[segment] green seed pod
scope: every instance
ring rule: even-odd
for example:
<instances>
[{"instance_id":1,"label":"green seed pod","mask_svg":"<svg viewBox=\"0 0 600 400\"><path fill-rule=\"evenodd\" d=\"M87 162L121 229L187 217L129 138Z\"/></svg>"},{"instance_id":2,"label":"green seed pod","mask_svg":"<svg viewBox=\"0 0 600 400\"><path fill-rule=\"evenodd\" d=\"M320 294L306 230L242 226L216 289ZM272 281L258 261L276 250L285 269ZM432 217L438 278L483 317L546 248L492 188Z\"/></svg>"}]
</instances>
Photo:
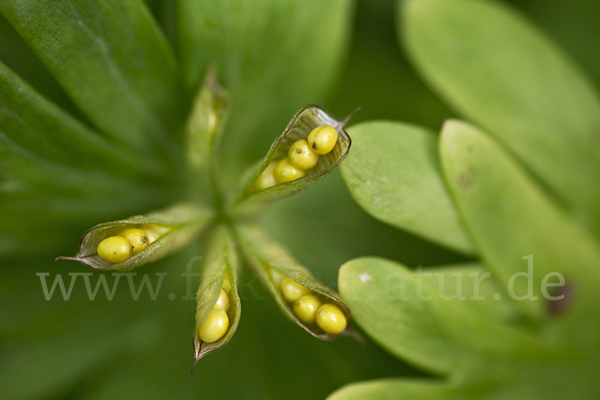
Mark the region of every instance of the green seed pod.
<instances>
[{"instance_id":1,"label":"green seed pod","mask_svg":"<svg viewBox=\"0 0 600 400\"><path fill-rule=\"evenodd\" d=\"M241 304L237 289L237 275L239 267L238 260L233 239L227 228L221 226L212 235L213 239L209 244L209 249L202 268L202 275L199 289L197 293L196 325L193 337L194 354L196 362L201 358L210 353L216 351L227 344L237 329L241 314Z\"/></svg>"},{"instance_id":2,"label":"green seed pod","mask_svg":"<svg viewBox=\"0 0 600 400\"><path fill-rule=\"evenodd\" d=\"M228 104L228 97L226 91L218 84L217 77L216 67L211 66L208 71L203 83L197 93L192 106L192 110L186 125L187 141L187 160L191 170L200 173L205 172L209 168L212 161L212 148L222 130L223 123L226 116Z\"/></svg>"},{"instance_id":3,"label":"green seed pod","mask_svg":"<svg viewBox=\"0 0 600 400\"><path fill-rule=\"evenodd\" d=\"M212 211L188 204L179 204L168 209L148 214L144 216L136 216L121 220L99 224L84 233L80 242L78 253L72 257L58 257L57 260L72 260L77 261L94 270L106 270L127 271L153 261L157 260L182 247L199 234L212 218ZM129 229L140 230L147 234L149 244L138 252L121 261L111 262L99 255L99 244L109 237L117 236L124 231Z\"/></svg>"},{"instance_id":4,"label":"green seed pod","mask_svg":"<svg viewBox=\"0 0 600 400\"><path fill-rule=\"evenodd\" d=\"M250 203L264 204L269 201L289 196L320 180L333 171L347 155L351 145L351 140L344 128L350 116L341 121L335 119L322 107L315 105L307 105L297 112L284 131L272 144L265 158L257 165L250 168L236 203L239 213L256 211ZM277 185L263 189L255 184L267 167L275 160L285 158L289 156L291 146L299 141L305 141L312 130L323 125L331 126L337 132L338 138L332 150L325 155L318 158L314 166L308 170L306 175L290 181L282 181Z\"/></svg>"},{"instance_id":5,"label":"green seed pod","mask_svg":"<svg viewBox=\"0 0 600 400\"><path fill-rule=\"evenodd\" d=\"M310 334L322 340L332 340L344 335L350 335L361 341L363 339L347 325L350 318L350 311L341 300L338 294L315 279L306 268L302 266L282 247L265 234L261 229L255 226L242 225L237 227L236 234L242 251L250 266L267 289L272 295L283 312ZM329 330L322 329L316 322L316 312L311 311L311 307L317 310L321 303L326 302L330 305L335 304L336 309L345 317L346 325L343 330L339 331L340 324L333 326L331 320L329 325L322 324ZM283 292L288 290L288 287L295 289L302 288L296 291L292 290L292 296ZM324 314L322 318L327 317L331 315ZM296 297L298 291L301 295ZM296 299L295 303L292 299Z\"/></svg>"}]
</instances>

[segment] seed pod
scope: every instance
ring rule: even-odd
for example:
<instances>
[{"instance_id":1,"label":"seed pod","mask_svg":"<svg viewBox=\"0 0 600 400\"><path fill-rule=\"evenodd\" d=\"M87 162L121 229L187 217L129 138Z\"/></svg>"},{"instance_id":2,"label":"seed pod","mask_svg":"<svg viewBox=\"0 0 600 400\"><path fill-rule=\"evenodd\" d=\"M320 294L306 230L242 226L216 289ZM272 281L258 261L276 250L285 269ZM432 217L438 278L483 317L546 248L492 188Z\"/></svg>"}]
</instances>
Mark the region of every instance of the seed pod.
<instances>
[{"instance_id":1,"label":"seed pod","mask_svg":"<svg viewBox=\"0 0 600 400\"><path fill-rule=\"evenodd\" d=\"M221 132L226 114L228 103L228 97L226 91L218 84L216 68L213 64L209 69L202 85L196 95L189 118L186 124L187 142L187 158L188 164L191 170L197 173L205 172L212 162L212 148L217 138Z\"/></svg>"},{"instance_id":2,"label":"seed pod","mask_svg":"<svg viewBox=\"0 0 600 400\"><path fill-rule=\"evenodd\" d=\"M351 139L343 128L352 114L342 121L335 120L323 107L316 105L307 105L297 112L284 131L273 143L263 161L252 167L246 179L236 204L241 211L246 207L254 209L246 203L255 202L265 202L292 195L328 175L347 155L351 145ZM306 175L297 179L260 190L255 184L265 169L274 161L288 157L290 148L294 143L300 140L306 140L310 132L315 128L324 125L334 127L338 134L338 139L333 149L327 154L319 157L314 167L307 171Z\"/></svg>"},{"instance_id":3,"label":"seed pod","mask_svg":"<svg viewBox=\"0 0 600 400\"><path fill-rule=\"evenodd\" d=\"M227 228L221 226L214 232L213 239L209 246L209 250L202 268L203 270L199 289L197 294L196 325L193 337L193 344L196 363L201 358L208 354L217 350L226 345L232 337L236 330L241 316L241 304L237 289L237 275L239 267L238 259L233 240ZM227 324L226 330L224 324L225 320ZM226 299L222 299L225 294Z\"/></svg>"},{"instance_id":4,"label":"seed pod","mask_svg":"<svg viewBox=\"0 0 600 400\"><path fill-rule=\"evenodd\" d=\"M106 270L127 271L150 262L155 261L180 248L200 233L210 220L212 216L212 211L188 204L180 204L165 210L152 213L145 216L136 216L121 220L99 224L84 233L79 245L79 252L74 257L59 257L55 260L72 260L77 261L94 270ZM98 245L106 238L116 236L123 231L129 229L140 229L147 234L150 244L138 253L132 255L123 261L114 263L100 257L98 253Z\"/></svg>"},{"instance_id":5,"label":"seed pod","mask_svg":"<svg viewBox=\"0 0 600 400\"><path fill-rule=\"evenodd\" d=\"M359 340L363 338L349 327L350 311L341 300L338 294L315 279L306 268L302 266L282 247L265 234L261 229L255 226L238 226L236 232L242 251L249 262L249 266L256 272L257 276L272 295L283 312L310 334L322 340L332 340L344 335L352 336ZM337 333L328 333L320 327L307 312L294 313L295 302L287 299L297 299L293 296L287 298L281 289L284 285L289 285L290 279L294 284L290 286L300 285L303 289L297 291L305 296L313 296L321 303L327 303L334 304L343 314L348 322L347 326L341 331ZM304 297L299 297L298 301Z\"/></svg>"}]
</instances>

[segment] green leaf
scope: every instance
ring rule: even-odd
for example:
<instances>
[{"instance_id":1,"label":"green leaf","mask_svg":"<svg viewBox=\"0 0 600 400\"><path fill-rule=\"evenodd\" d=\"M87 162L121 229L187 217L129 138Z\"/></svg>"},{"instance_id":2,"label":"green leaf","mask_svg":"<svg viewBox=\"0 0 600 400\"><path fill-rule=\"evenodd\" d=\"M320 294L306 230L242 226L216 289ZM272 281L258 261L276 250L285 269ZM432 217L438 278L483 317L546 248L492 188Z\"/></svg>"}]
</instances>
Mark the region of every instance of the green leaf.
<instances>
[{"instance_id":1,"label":"green leaf","mask_svg":"<svg viewBox=\"0 0 600 400\"><path fill-rule=\"evenodd\" d=\"M139 172L139 165L132 160L118 147L108 142L96 133L83 125L40 95L0 61L0 149L10 147L11 152L20 153L34 159L38 157L50 161L77 166L86 169L97 169L101 163L105 169L107 165L127 166L121 169L126 173L131 170Z\"/></svg>"},{"instance_id":2,"label":"green leaf","mask_svg":"<svg viewBox=\"0 0 600 400\"><path fill-rule=\"evenodd\" d=\"M31 256L45 252L56 255L69 248L64 245L70 240L77 240L73 233L84 229L95 222L119 215L125 215L162 206L173 196L173 191L155 188L125 177L119 178L111 176L104 172L85 170L40 159L10 143L0 140L0 207L3 211L3 215L0 219L0 229L2 236L0 247L0 255L15 254L21 250L21 256ZM54 232L35 244L31 246L32 232Z\"/></svg>"},{"instance_id":3,"label":"green leaf","mask_svg":"<svg viewBox=\"0 0 600 400\"><path fill-rule=\"evenodd\" d=\"M472 247L442 179L437 152L437 136L429 130L415 126L400 123L379 121L360 124L352 127L350 131L355 144L349 157L341 166L342 175L353 197L364 210L381 221L413 233L447 247L466 253L472 253Z\"/></svg>"},{"instance_id":4,"label":"green leaf","mask_svg":"<svg viewBox=\"0 0 600 400\"><path fill-rule=\"evenodd\" d=\"M205 228L212 216L212 211L190 204L178 204L168 209L154 212L144 216L134 216L126 219L98 224L83 234L80 243L78 253L72 257L58 257L57 260L70 260L77 261L94 270L108 270L127 271L164 257L168 254L180 249L187 244ZM101 241L111 236L117 235L120 231L132 228L144 230L148 236L150 242L146 248L122 262L114 263L102 259L97 253L98 245Z\"/></svg>"},{"instance_id":5,"label":"green leaf","mask_svg":"<svg viewBox=\"0 0 600 400\"><path fill-rule=\"evenodd\" d=\"M74 114L78 113L75 107L58 83L32 51L27 45L19 34L0 12L0 60L5 64L25 81L29 83L33 88L47 98L58 105L66 111Z\"/></svg>"},{"instance_id":6,"label":"green leaf","mask_svg":"<svg viewBox=\"0 0 600 400\"><path fill-rule=\"evenodd\" d=\"M80 2L73 0L58 2L47 0L40 1L26 0L10 0L0 3L0 10L26 41L85 115L104 132L119 141L134 147L149 149L151 143L167 146L167 151L172 151L173 139L171 129L172 122L177 120L177 78L174 58L165 39L142 2L133 0L95 0Z\"/></svg>"},{"instance_id":7,"label":"green leaf","mask_svg":"<svg viewBox=\"0 0 600 400\"><path fill-rule=\"evenodd\" d=\"M575 291L568 300L574 303L569 311L570 317L560 319L560 324L585 332L582 327L588 324L594 326L598 321L587 316L597 314L599 299L597 288L600 283L600 251L597 243L570 220L545 196L543 192L496 143L474 127L458 121L449 121L444 126L440 143L442 164L446 180L476 247L501 288L506 288L514 306L539 319L549 315L550 302L543 296L542 283L547 274L560 273ZM517 297L526 296L530 292L531 300L516 301ZM531 279L516 274L532 273ZM510 295L511 279L514 286L514 295ZM591 334L583 336L588 340L594 341Z\"/></svg>"},{"instance_id":8,"label":"green leaf","mask_svg":"<svg viewBox=\"0 0 600 400\"><path fill-rule=\"evenodd\" d=\"M3 389L3 397L7 399L41 398L73 384L95 369L98 364L108 363L133 344L140 330L135 328L139 325L140 318L130 311L125 310L116 316L114 312L114 304L104 303L99 306L87 306L83 310L62 318L57 318L51 323L42 324L44 340L39 340L40 333L39 326L22 332L11 341L4 342L0 348L3 363L0 367L0 383ZM68 324L68 330L60 329Z\"/></svg>"},{"instance_id":9,"label":"green leaf","mask_svg":"<svg viewBox=\"0 0 600 400\"><path fill-rule=\"evenodd\" d=\"M194 93L210 63L216 63L224 84L231 96L232 109L222 153L228 162L223 165L232 183L240 172L264 153L274 137L285 125L288 117L305 104L322 102L332 84L343 56L351 22L352 1L338 0L324 2L319 0L267 1L229 0L214 2L198 0L178 0L179 40L188 90Z\"/></svg>"},{"instance_id":10,"label":"green leaf","mask_svg":"<svg viewBox=\"0 0 600 400\"><path fill-rule=\"evenodd\" d=\"M580 210L591 215L591 228L598 233L600 229L600 187L598 176L600 169L600 100L592 85L562 52L528 22L503 5L493 1L449 0L411 0L404 3L401 33L413 60L423 75L440 94L461 113L482 126L497 138L554 191Z\"/></svg>"},{"instance_id":11,"label":"green leaf","mask_svg":"<svg viewBox=\"0 0 600 400\"><path fill-rule=\"evenodd\" d=\"M330 395L326 400L362 400L366 399L373 400L430 399L440 400L445 399L452 398L452 387L439 381L421 379L423 380L391 379L381 379L372 381L355 383L343 387Z\"/></svg>"},{"instance_id":12,"label":"green leaf","mask_svg":"<svg viewBox=\"0 0 600 400\"><path fill-rule=\"evenodd\" d=\"M298 111L293 117L282 134L275 139L263 160L259 165L250 167L249 177L243 183L240 195L234 205L234 213L248 212L255 213L257 208L265 205L274 200L290 196L304 189L329 175L347 156L351 145L351 140L344 127L351 115L342 121L339 121L329 114L323 107L315 105L307 105ZM298 140L305 139L314 128L325 125L333 126L339 135L335 146L328 154L320 156L316 165L308 171L306 175L293 181L283 183L264 189L255 187L256 183L263 173L274 173L266 169L272 164L287 157L292 144Z\"/></svg>"},{"instance_id":13,"label":"green leaf","mask_svg":"<svg viewBox=\"0 0 600 400\"><path fill-rule=\"evenodd\" d=\"M257 226L239 226L236 230L241 249L257 277L273 297L284 314L313 336L322 340L333 340L345 334L359 338L350 326L350 311L336 292L314 278L310 271L293 258L286 249L271 238ZM344 331L338 334L327 333L315 324L305 324L292 312L292 305L286 301L281 292L279 285L284 276L311 290L324 299L337 303L344 312L348 321L348 325Z\"/></svg>"},{"instance_id":14,"label":"green leaf","mask_svg":"<svg viewBox=\"0 0 600 400\"><path fill-rule=\"evenodd\" d=\"M477 264L452 264L424 269L418 271L418 276L422 278L432 286L437 288L443 299L450 300L467 300L465 305L485 319L494 320L498 323L505 323L515 318L515 312L510 303L505 299L495 299L494 295L498 292L498 286L492 278L491 273L482 266Z\"/></svg>"},{"instance_id":15,"label":"green leaf","mask_svg":"<svg viewBox=\"0 0 600 400\"><path fill-rule=\"evenodd\" d=\"M477 369L481 358L489 357L494 358L522 352L523 346L533 353L537 347L530 337L503 325L498 318L482 318L481 310L470 305L472 298L446 298L440 287L433 286L430 281L398 264L379 258L360 258L349 261L341 267L339 275L339 287L341 296L353 311L354 318L367 334L392 354L433 372L442 374L457 373L464 378Z\"/></svg>"},{"instance_id":16,"label":"green leaf","mask_svg":"<svg viewBox=\"0 0 600 400\"><path fill-rule=\"evenodd\" d=\"M233 240L227 228L221 226L212 233L213 241L208 251L203 269L200 287L197 293L197 307L195 316L196 322L193 339L195 357L196 361L208 354L218 350L227 344L233 336L238 326L241 315L241 304L238 292L238 279L239 263ZM207 316L213 308L222 290L228 295L230 307L227 311L229 319L229 327L225 335L220 339L212 343L207 343L200 340L198 334L201 326Z\"/></svg>"}]
</instances>

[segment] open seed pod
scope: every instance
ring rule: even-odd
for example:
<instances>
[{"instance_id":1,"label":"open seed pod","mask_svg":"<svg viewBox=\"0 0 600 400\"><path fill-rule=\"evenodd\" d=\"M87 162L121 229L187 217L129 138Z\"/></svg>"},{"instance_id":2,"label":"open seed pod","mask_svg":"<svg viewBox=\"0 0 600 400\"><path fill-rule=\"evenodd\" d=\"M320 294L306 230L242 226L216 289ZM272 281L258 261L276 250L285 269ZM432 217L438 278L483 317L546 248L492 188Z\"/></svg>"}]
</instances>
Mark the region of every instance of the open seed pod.
<instances>
[{"instance_id":1,"label":"open seed pod","mask_svg":"<svg viewBox=\"0 0 600 400\"><path fill-rule=\"evenodd\" d=\"M83 234L78 253L72 257L59 257L55 260L72 260L77 261L94 270L106 270L127 271L150 262L155 261L184 246L198 234L211 220L212 214L210 210L187 204L179 204L165 210L154 212L144 216L134 216L126 219L98 224ZM121 262L109 262L98 255L98 246L104 239L117 236L126 229L140 229L145 233L148 241L144 249Z\"/></svg>"},{"instance_id":2,"label":"open seed pod","mask_svg":"<svg viewBox=\"0 0 600 400\"><path fill-rule=\"evenodd\" d=\"M237 276L239 264L234 243L227 228L221 226L215 233L214 238L210 245L208 254L203 265L203 270L199 290L197 294L196 324L194 332L193 341L195 360L194 367L198 360L206 355L219 349L226 345L232 337L238 326L241 314L241 304L237 288ZM226 312L227 318L226 329L224 333L218 332L208 332L212 337L208 343L201 339L201 330L207 318L215 310ZM226 300L222 298L224 293Z\"/></svg>"},{"instance_id":3,"label":"open seed pod","mask_svg":"<svg viewBox=\"0 0 600 400\"><path fill-rule=\"evenodd\" d=\"M283 247L266 235L266 233L256 226L243 225L237 228L236 232L242 251L249 264L285 314L310 334L322 340L330 341L345 335L352 336L362 342L362 337L350 328L351 313L347 306L343 303L338 294L314 278L311 273L289 254ZM295 314L292 303L287 300L281 289L281 280L289 277L289 279L309 290L310 294L319 298L323 304L333 304L344 314L346 321L345 329L338 333L327 333L316 323L305 323Z\"/></svg>"},{"instance_id":4,"label":"open seed pod","mask_svg":"<svg viewBox=\"0 0 600 400\"><path fill-rule=\"evenodd\" d=\"M241 209L241 203L245 208L249 203L266 202L289 196L303 189L328 175L348 154L351 144L351 140L344 128L351 115L341 121L336 120L327 110L320 106L312 104L304 107L294 115L284 131L273 143L263 161L251 169L246 175L246 179L236 203ZM265 170L273 163L287 157L290 147L295 142L302 139L306 140L310 132L315 128L324 125L329 125L337 130L338 138L334 148L327 154L319 156L318 161L315 166L306 171L306 175L290 182L281 183L265 189L257 188L257 182Z\"/></svg>"}]
</instances>

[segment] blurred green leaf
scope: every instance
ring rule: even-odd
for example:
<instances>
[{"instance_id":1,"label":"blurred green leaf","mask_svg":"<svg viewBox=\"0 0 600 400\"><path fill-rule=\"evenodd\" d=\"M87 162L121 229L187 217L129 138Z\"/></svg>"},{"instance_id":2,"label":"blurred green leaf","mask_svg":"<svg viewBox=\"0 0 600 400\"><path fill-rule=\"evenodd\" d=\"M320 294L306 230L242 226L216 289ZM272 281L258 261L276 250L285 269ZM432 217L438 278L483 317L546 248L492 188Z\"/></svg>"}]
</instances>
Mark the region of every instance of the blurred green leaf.
<instances>
[{"instance_id":1,"label":"blurred green leaf","mask_svg":"<svg viewBox=\"0 0 600 400\"><path fill-rule=\"evenodd\" d=\"M285 127L288 119L301 107L310 103L320 103L333 82L346 45L353 2L346 0L323 1L309 0L280 1L276 0L256 1L225 0L216 2L196 0L179 0L179 39L188 92L195 91L209 64L215 61L224 85L231 95L231 114L222 152L224 173L228 174L229 182L238 183L237 178L245 167L263 155L273 140Z\"/></svg>"},{"instance_id":2,"label":"blurred green leaf","mask_svg":"<svg viewBox=\"0 0 600 400\"><path fill-rule=\"evenodd\" d=\"M127 311L114 315L111 303L105 303L98 306L88 306L82 311L70 315L63 319L56 318L50 325L43 325L22 333L17 337L4 342L0 348L0 356L2 360L0 367L0 384L3 389L3 399L14 399L39 398L60 394L61 387L73 384L95 368L99 364L108 362L125 349L133 341L140 318ZM83 358L81 352L82 348L86 350ZM63 329L65 325L69 326L68 332ZM62 368L55 367L58 362ZM40 330L41 326L49 328ZM39 340L41 334L44 340Z\"/></svg>"},{"instance_id":3,"label":"blurred green leaf","mask_svg":"<svg viewBox=\"0 0 600 400\"><path fill-rule=\"evenodd\" d=\"M367 382L362 382L348 385L338 390L330 395L326 400L362 400L366 399L373 400L419 399L424 400L432 399L439 400L451 398L451 387L434 380L381 379ZM462 397L465 399L469 397Z\"/></svg>"},{"instance_id":4,"label":"blurred green leaf","mask_svg":"<svg viewBox=\"0 0 600 400\"><path fill-rule=\"evenodd\" d=\"M331 100L324 104L335 115L344 115L360 105L361 111L351 118L355 123L383 119L389 119L413 123L437 130L445 119L455 116L445 103L420 79L410 64L403 51L399 51L396 35L395 12L398 0L359 0L357 4L349 52Z\"/></svg>"},{"instance_id":5,"label":"blurred green leaf","mask_svg":"<svg viewBox=\"0 0 600 400\"><path fill-rule=\"evenodd\" d=\"M10 23L9 23L0 12L0 61L13 71L34 88L38 92L68 112L73 114L77 114L78 118L83 118L58 83L41 62Z\"/></svg>"},{"instance_id":6,"label":"blurred green leaf","mask_svg":"<svg viewBox=\"0 0 600 400\"><path fill-rule=\"evenodd\" d=\"M509 0L507 1L529 17L541 28L550 35L555 42L567 51L570 56L595 80L596 86L600 83L600 52L596 52L596 44L593 39L600 34L600 2L585 0L572 0L568 2L553 2L550 6L547 0Z\"/></svg>"},{"instance_id":7,"label":"blurred green leaf","mask_svg":"<svg viewBox=\"0 0 600 400\"><path fill-rule=\"evenodd\" d=\"M558 195L591 216L591 229L598 232L600 228L600 186L598 178L600 167L600 100L592 85L569 60L569 59L528 22L504 6L492 1L454 0L411 0L404 2L401 35L407 45L414 62L427 80L460 112L488 130L513 152Z\"/></svg>"},{"instance_id":8,"label":"blurred green leaf","mask_svg":"<svg viewBox=\"0 0 600 400\"><path fill-rule=\"evenodd\" d=\"M437 152L437 136L425 129L407 124L380 121L360 124L351 128L350 134L354 142L354 146L346 162L341 165L341 172L354 198L362 208L377 219L464 253L472 253L472 245L467 237L442 179Z\"/></svg>"},{"instance_id":9,"label":"blurred green leaf","mask_svg":"<svg viewBox=\"0 0 600 400\"><path fill-rule=\"evenodd\" d=\"M176 137L172 129L179 115L178 109L176 64L171 51L165 39L142 2L134 0L82 1L70 0L61 2L24 0L8 0L0 4L0 10L26 41L85 115L104 132L120 142L140 148L151 149L151 142L166 147L167 152L172 151Z\"/></svg>"},{"instance_id":10,"label":"blurred green leaf","mask_svg":"<svg viewBox=\"0 0 600 400\"><path fill-rule=\"evenodd\" d=\"M496 320L484 318L479 314L480 310L471 308L469 298L450 299L429 281L398 264L378 258L358 258L350 261L341 267L339 274L340 294L352 311L354 318L367 334L393 354L431 371L442 374L457 373L463 377L476 370L481 358L490 357L495 358L502 354L515 353L515 349L528 344L533 352L532 339L505 327Z\"/></svg>"},{"instance_id":11,"label":"blurred green leaf","mask_svg":"<svg viewBox=\"0 0 600 400\"><path fill-rule=\"evenodd\" d=\"M108 142L93 131L89 129L40 95L8 68L0 62L0 143L0 148L10 148L11 152L20 153L33 160L40 158L46 160L78 167L84 169L98 169L101 163L106 169L106 164L126 166L125 171L136 170L140 167L126 156L129 156L116 146Z\"/></svg>"},{"instance_id":12,"label":"blurred green leaf","mask_svg":"<svg viewBox=\"0 0 600 400\"><path fill-rule=\"evenodd\" d=\"M514 306L539 318L548 316L549 301L543 297L542 282L547 274L559 272L564 276L568 285L574 286L576 291L573 308L569 313L573 317L561 319L565 328L575 329L582 333L587 332L583 327L589 323L591 331L579 339L587 342L581 346L591 345L597 340L591 333L597 330L598 320L588 318L589 313L595 313L600 300L597 288L600 283L600 251L597 243L570 220L547 199L541 189L529 179L511 158L492 140L470 125L457 121L448 121L444 127L440 143L442 164L447 183L465 223L473 238L475 245L500 287L506 287L513 279L515 296L525 296L529 292L539 300L529 300L513 301ZM515 273L532 273L531 281L524 276L517 279ZM529 266L528 255L533 257Z\"/></svg>"},{"instance_id":13,"label":"blurred green leaf","mask_svg":"<svg viewBox=\"0 0 600 400\"><path fill-rule=\"evenodd\" d=\"M480 265L476 264L452 264L438 267L431 267L418 272L423 281L427 282L432 286L438 288L440 294L446 299L450 300L463 298L469 300L467 306L477 313L483 318L501 323L514 319L514 311L511 304L505 299L496 300L494 296L498 291L498 287L495 281L491 279L491 274Z\"/></svg>"}]
</instances>

